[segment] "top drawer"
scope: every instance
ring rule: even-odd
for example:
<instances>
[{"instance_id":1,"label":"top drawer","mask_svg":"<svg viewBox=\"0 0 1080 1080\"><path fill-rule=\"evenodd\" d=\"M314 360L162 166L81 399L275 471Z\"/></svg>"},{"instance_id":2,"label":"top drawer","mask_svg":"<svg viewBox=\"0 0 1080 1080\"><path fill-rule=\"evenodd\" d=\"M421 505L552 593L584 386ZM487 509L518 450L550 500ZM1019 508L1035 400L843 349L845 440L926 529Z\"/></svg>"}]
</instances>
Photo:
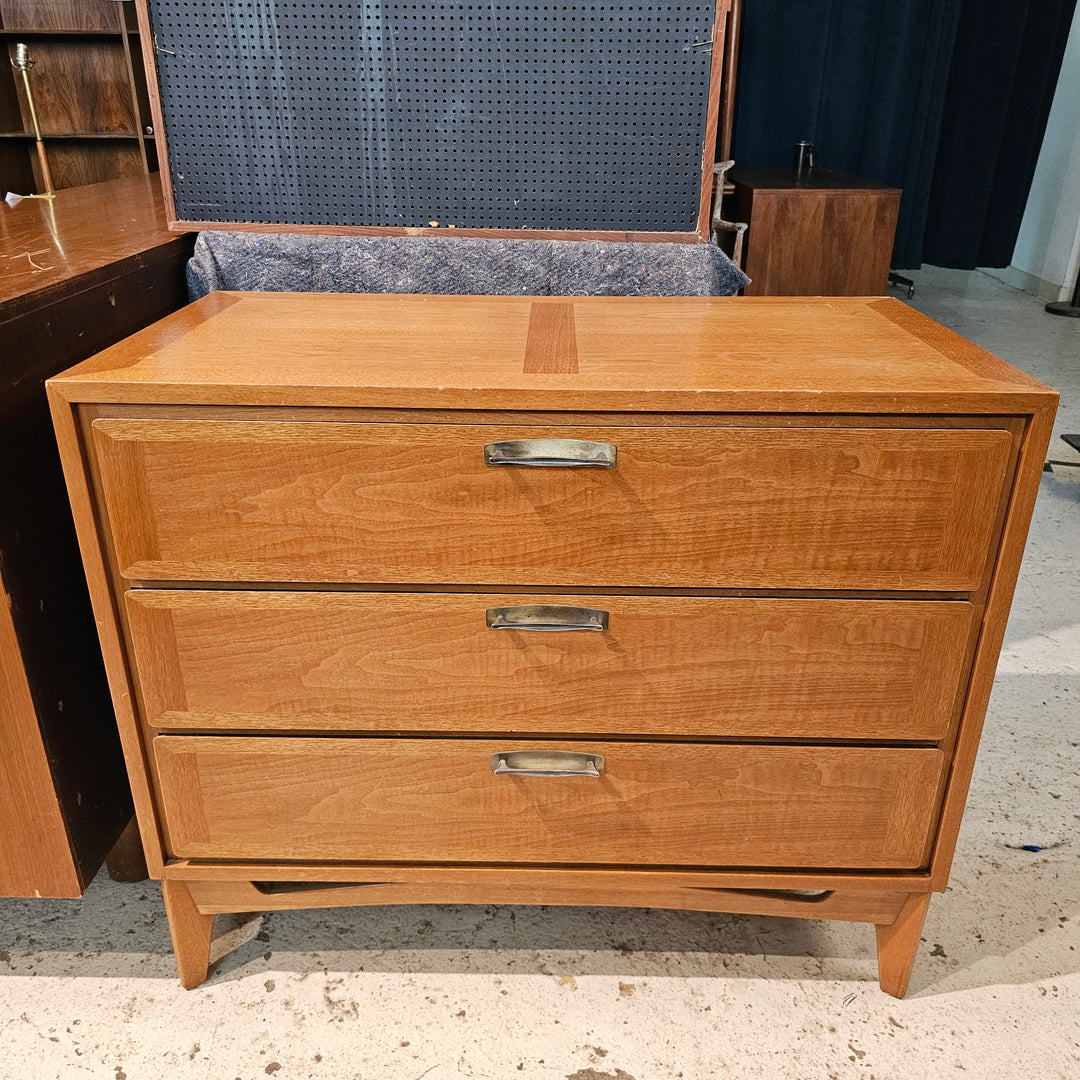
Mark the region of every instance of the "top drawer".
<instances>
[{"instance_id":1,"label":"top drawer","mask_svg":"<svg viewBox=\"0 0 1080 1080\"><path fill-rule=\"evenodd\" d=\"M106 510L119 571L132 580L169 580L650 586L699 588L973 590L982 578L1010 456L1011 436L1004 430L961 429L683 428L565 428L317 422L97 419L92 426ZM575 468L485 464L486 443L568 437L615 445L615 466Z\"/></svg>"}]
</instances>

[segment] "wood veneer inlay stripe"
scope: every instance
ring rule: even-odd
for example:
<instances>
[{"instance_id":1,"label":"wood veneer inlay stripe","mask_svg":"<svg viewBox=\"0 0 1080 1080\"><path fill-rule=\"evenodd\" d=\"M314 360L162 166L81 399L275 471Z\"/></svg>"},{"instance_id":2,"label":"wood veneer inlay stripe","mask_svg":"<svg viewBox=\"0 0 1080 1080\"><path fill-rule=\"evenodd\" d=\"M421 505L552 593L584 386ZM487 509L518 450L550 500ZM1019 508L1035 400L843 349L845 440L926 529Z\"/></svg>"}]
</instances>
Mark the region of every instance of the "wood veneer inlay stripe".
<instances>
[{"instance_id":1,"label":"wood veneer inlay stripe","mask_svg":"<svg viewBox=\"0 0 1080 1080\"><path fill-rule=\"evenodd\" d=\"M1003 373L997 368L1001 361L986 350L927 317L920 312L893 298L870 301L867 306L935 350L948 359L985 378L1001 378ZM1007 373L1012 383L1023 383L1036 388L1041 387L1038 381L1025 373L1014 369Z\"/></svg>"},{"instance_id":2,"label":"wood veneer inlay stripe","mask_svg":"<svg viewBox=\"0 0 1080 1080\"><path fill-rule=\"evenodd\" d=\"M574 317L574 306L570 303L536 302L531 308L523 370L524 373L563 374L576 374L578 370L578 359Z\"/></svg>"}]
</instances>

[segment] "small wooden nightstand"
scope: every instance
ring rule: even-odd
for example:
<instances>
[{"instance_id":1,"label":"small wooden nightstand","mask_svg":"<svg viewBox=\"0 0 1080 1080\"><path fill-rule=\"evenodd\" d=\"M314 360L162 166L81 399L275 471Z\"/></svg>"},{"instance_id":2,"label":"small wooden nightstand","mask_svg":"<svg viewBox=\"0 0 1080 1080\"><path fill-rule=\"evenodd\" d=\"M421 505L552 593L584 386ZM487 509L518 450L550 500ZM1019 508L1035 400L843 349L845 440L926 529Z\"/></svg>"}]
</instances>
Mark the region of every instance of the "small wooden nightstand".
<instances>
[{"instance_id":1,"label":"small wooden nightstand","mask_svg":"<svg viewBox=\"0 0 1080 1080\"><path fill-rule=\"evenodd\" d=\"M741 168L728 174L735 190L724 210L726 218L749 223L743 269L753 280L745 295L883 295L886 290L901 190L819 167L798 179L790 169Z\"/></svg>"}]
</instances>

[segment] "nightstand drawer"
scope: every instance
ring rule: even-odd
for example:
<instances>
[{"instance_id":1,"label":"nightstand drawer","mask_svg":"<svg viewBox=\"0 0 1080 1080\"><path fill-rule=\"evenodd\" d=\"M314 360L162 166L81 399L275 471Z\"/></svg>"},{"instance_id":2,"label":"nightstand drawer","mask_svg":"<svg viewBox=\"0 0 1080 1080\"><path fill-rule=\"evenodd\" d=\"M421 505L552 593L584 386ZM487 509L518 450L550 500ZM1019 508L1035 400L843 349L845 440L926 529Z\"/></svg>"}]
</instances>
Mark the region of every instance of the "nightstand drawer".
<instances>
[{"instance_id":1,"label":"nightstand drawer","mask_svg":"<svg viewBox=\"0 0 1080 1080\"><path fill-rule=\"evenodd\" d=\"M965 673L966 645L976 610L966 602L636 596L134 590L125 595L146 724L165 729L311 730L569 733L935 741L945 736Z\"/></svg>"},{"instance_id":2,"label":"nightstand drawer","mask_svg":"<svg viewBox=\"0 0 1080 1080\"><path fill-rule=\"evenodd\" d=\"M519 743L513 740L286 738L163 736L154 740L169 847L173 856L220 859L428 861L441 863L606 864L791 867L914 868L925 863L945 760L938 750L620 742ZM515 751L544 751L544 761L510 758L509 767L586 769L585 761L596 763L600 775L497 775L491 755ZM579 758L551 760L551 750Z\"/></svg>"},{"instance_id":3,"label":"nightstand drawer","mask_svg":"<svg viewBox=\"0 0 1080 1080\"><path fill-rule=\"evenodd\" d=\"M117 567L130 580L363 582L704 588L974 590L986 567L1013 444L1007 431L974 429L672 428L535 428L492 426L97 419L92 428ZM520 457L558 458L566 439L611 445L612 467L529 467ZM485 446L525 440L530 446L503 454L515 464L486 464Z\"/></svg>"}]
</instances>

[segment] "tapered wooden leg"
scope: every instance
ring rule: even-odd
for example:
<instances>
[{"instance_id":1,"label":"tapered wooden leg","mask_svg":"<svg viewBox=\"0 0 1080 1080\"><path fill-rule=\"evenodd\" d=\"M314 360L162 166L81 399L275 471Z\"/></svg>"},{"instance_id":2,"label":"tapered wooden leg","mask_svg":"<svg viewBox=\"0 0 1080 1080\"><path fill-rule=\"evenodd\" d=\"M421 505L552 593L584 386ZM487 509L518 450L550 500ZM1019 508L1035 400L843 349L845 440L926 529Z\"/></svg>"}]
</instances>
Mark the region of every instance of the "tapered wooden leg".
<instances>
[{"instance_id":1,"label":"tapered wooden leg","mask_svg":"<svg viewBox=\"0 0 1080 1080\"><path fill-rule=\"evenodd\" d=\"M882 990L890 995L901 998L905 995L916 956L922 930L928 908L930 893L911 894L893 924L876 926L879 973L879 983Z\"/></svg>"},{"instance_id":2,"label":"tapered wooden leg","mask_svg":"<svg viewBox=\"0 0 1080 1080\"><path fill-rule=\"evenodd\" d=\"M184 988L190 989L203 983L208 975L209 955L214 915L200 914L187 887L184 883L165 880L162 884L163 895L180 981Z\"/></svg>"}]
</instances>

